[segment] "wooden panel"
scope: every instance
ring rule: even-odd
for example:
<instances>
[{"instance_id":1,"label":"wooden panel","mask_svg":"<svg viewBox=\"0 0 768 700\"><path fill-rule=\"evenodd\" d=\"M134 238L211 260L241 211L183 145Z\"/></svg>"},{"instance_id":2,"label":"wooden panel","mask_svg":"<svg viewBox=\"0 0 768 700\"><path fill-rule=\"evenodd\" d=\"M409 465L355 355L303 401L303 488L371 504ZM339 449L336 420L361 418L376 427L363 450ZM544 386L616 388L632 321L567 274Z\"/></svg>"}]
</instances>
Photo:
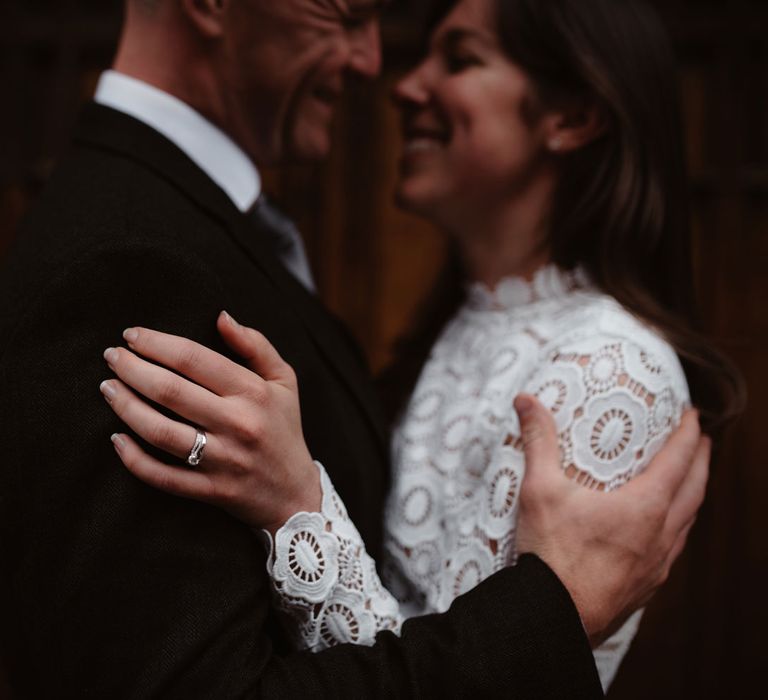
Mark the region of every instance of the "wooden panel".
<instances>
[{"instance_id":1,"label":"wooden panel","mask_svg":"<svg viewBox=\"0 0 768 700\"><path fill-rule=\"evenodd\" d=\"M766 96L768 92L767 44L763 33L754 32L766 10L762 5L750 23L747 2L732 6L709 5L698 19L690 5L684 9L694 26L686 26L679 7L674 25L682 61L681 81L687 129L689 161L695 184L694 211L698 284L706 316L714 334L746 374L751 400L744 416L719 447L707 499L684 559L679 563L668 586L650 608L642 628L611 693L610 698L762 698L758 669L768 653L765 631L768 621L765 593L768 582L768 541L765 537L768 508L768 473L764 467L768 446L763 397L768 389L765 344L768 340L768 320L763 308L768 295L768 150L766 146Z\"/></svg>"}]
</instances>

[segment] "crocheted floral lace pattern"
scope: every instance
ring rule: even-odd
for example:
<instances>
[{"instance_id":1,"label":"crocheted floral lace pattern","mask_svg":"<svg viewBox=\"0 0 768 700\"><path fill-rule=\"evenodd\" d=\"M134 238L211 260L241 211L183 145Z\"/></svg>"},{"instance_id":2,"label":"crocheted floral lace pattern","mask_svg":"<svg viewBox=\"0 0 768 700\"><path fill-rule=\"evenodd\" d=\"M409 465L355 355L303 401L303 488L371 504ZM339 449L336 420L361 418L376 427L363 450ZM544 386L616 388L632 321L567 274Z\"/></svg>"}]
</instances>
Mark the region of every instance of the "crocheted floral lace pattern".
<instances>
[{"instance_id":1,"label":"crocheted floral lace pattern","mask_svg":"<svg viewBox=\"0 0 768 700\"><path fill-rule=\"evenodd\" d=\"M612 299L596 291L581 273L564 273L547 266L530 282L506 279L492 291L475 284L465 305L448 325L434 347L395 434L393 449L394 479L386 514L386 560L381 563L381 579L322 466L323 511L297 514L277 534L270 566L280 608L287 613L299 646L316 650L344 642L371 644L382 629L398 632L405 616L445 611L454 599L496 571L516 562L515 531L519 495L525 472L519 424L511 402L521 391L536 395L554 415L559 434L564 473L590 489L612 490L627 482L647 465L677 424L689 400L685 378L675 353L660 336L632 316ZM636 615L595 654L603 685L607 688L635 633L640 614Z\"/></svg>"}]
</instances>

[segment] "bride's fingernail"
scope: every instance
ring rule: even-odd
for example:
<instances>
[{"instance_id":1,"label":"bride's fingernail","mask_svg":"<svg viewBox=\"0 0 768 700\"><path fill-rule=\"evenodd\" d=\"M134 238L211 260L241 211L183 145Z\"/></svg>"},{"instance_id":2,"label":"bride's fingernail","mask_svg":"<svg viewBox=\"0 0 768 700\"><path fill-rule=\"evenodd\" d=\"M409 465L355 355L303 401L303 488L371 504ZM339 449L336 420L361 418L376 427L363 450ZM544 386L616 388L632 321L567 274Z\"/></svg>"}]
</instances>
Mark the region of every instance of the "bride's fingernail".
<instances>
[{"instance_id":1,"label":"bride's fingernail","mask_svg":"<svg viewBox=\"0 0 768 700\"><path fill-rule=\"evenodd\" d=\"M117 361L118 355L118 351L114 348L107 348L104 353L103 356L106 361L109 365L113 365Z\"/></svg>"},{"instance_id":2,"label":"bride's fingernail","mask_svg":"<svg viewBox=\"0 0 768 700\"><path fill-rule=\"evenodd\" d=\"M129 344L134 343L137 339L139 334L137 329L133 328L127 328L123 333L123 337Z\"/></svg>"},{"instance_id":3,"label":"bride's fingernail","mask_svg":"<svg viewBox=\"0 0 768 700\"><path fill-rule=\"evenodd\" d=\"M234 327L239 327L239 323L226 311L222 311L222 313L225 319L229 323Z\"/></svg>"},{"instance_id":4,"label":"bride's fingernail","mask_svg":"<svg viewBox=\"0 0 768 700\"><path fill-rule=\"evenodd\" d=\"M111 435L111 440L116 450L119 452L125 447L125 442L120 435L116 434Z\"/></svg>"},{"instance_id":5,"label":"bride's fingernail","mask_svg":"<svg viewBox=\"0 0 768 700\"><path fill-rule=\"evenodd\" d=\"M99 388L101 392L107 401L111 404L113 399L116 395L116 391L112 383L108 380L101 383Z\"/></svg>"}]
</instances>

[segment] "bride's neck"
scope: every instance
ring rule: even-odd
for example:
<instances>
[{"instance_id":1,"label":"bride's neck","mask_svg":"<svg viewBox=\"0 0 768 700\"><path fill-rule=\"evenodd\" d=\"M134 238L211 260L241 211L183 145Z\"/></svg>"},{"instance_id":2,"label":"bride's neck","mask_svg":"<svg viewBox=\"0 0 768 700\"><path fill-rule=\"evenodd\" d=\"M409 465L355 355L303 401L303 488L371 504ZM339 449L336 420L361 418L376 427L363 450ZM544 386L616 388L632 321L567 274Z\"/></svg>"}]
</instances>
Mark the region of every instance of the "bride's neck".
<instances>
[{"instance_id":1,"label":"bride's neck","mask_svg":"<svg viewBox=\"0 0 768 700\"><path fill-rule=\"evenodd\" d=\"M550 223L552 187L547 183L527 193L524 198L508 200L496 208L489 207L464 225L451 226L451 232L458 244L469 280L480 282L492 289L505 277L516 276L531 280L536 271L549 262L548 236Z\"/></svg>"}]
</instances>

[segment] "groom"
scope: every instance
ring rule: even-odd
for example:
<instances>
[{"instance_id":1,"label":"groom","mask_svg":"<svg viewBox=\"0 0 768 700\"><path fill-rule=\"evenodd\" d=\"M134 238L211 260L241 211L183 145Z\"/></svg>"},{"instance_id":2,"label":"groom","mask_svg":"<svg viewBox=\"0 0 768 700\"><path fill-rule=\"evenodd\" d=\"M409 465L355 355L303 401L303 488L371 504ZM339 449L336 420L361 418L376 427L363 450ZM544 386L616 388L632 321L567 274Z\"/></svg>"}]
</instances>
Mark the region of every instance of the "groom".
<instances>
[{"instance_id":1,"label":"groom","mask_svg":"<svg viewBox=\"0 0 768 700\"><path fill-rule=\"evenodd\" d=\"M247 529L217 510L155 492L132 478L113 453L108 436L121 428L97 392L106 371L99 353L135 323L190 337L224 352L213 326L221 308L264 332L299 375L305 435L312 454L326 465L372 555L381 551L382 505L387 484L387 437L370 383L358 355L311 292L312 281L294 233L262 199L258 166L325 157L329 149L329 125L347 74L373 78L379 71L378 0L127 0L126 24L113 71L103 75L94 103L83 114L71 149L21 230L18 244L0 278L0 447L0 633L11 684L21 697L166 698L513 696L525 698L601 697L587 634L597 639L662 581L701 498L707 459L697 461L699 476L678 491L697 438L695 429L664 454L672 498L638 478L631 512L593 507L601 494L563 489L545 478L559 456L535 405L523 420L538 508L528 509L521 537L549 563L530 555L459 599L448 613L408 622L400 639L383 633L373 648L343 646L314 655L293 653L272 611L264 552ZM590 533L611 533L606 542Z\"/></svg>"}]
</instances>

